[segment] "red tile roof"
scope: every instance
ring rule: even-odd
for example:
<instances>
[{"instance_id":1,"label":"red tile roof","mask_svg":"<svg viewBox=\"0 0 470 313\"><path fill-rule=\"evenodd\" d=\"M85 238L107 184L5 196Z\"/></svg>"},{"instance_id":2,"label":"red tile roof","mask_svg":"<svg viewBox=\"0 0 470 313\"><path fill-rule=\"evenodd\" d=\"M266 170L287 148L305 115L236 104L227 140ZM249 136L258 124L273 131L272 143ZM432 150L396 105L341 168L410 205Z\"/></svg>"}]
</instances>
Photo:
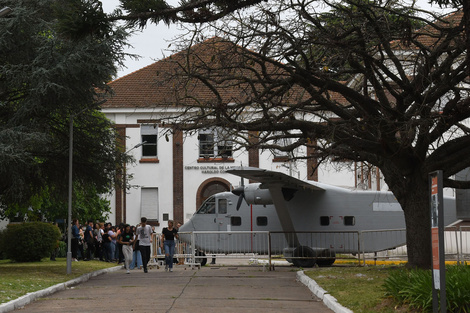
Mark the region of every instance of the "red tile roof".
<instances>
[{"instance_id":1,"label":"red tile roof","mask_svg":"<svg viewBox=\"0 0 470 313\"><path fill-rule=\"evenodd\" d=\"M240 83L239 79L248 80L252 83L257 84L257 76L261 71L259 65L246 58L246 52L250 51L228 41L215 37L192 47L188 50L182 51L109 83L115 94L102 105L103 108L140 108L175 105L203 104L241 102L251 98L253 92L248 83ZM286 77L281 68L275 67L269 62L262 65L267 67L265 74L273 78ZM185 77L184 73L188 71L193 75L210 79L211 83L217 86L217 95L199 79ZM287 97L301 98L301 88L297 86L292 88ZM284 94L282 101L289 102ZM235 77L228 81L226 77Z\"/></svg>"},{"instance_id":2,"label":"red tile roof","mask_svg":"<svg viewBox=\"0 0 470 313\"><path fill-rule=\"evenodd\" d=\"M218 68L223 65L233 74L239 64L234 64L234 58L227 58L227 53L241 48L230 42L217 38L213 38L196 45L187 50L182 51L109 83L116 94L101 106L105 108L119 108L127 107L140 108L181 104L194 104L198 101L205 103L211 103L218 100L215 95L200 79L183 77L185 72L190 70L192 74L207 74L211 68ZM245 87L233 85L221 81L217 83L221 99L225 104L236 99L243 100ZM191 60L189 68L187 60ZM247 70L237 69L245 72Z\"/></svg>"}]
</instances>

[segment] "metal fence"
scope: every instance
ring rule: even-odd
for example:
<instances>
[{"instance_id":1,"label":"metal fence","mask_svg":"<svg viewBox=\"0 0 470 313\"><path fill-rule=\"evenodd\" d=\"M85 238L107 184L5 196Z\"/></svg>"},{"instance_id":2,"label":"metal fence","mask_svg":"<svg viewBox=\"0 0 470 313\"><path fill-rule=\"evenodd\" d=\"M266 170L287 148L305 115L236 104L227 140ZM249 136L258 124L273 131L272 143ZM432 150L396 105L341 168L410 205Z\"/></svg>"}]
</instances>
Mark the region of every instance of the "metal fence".
<instances>
[{"instance_id":1,"label":"metal fence","mask_svg":"<svg viewBox=\"0 0 470 313\"><path fill-rule=\"evenodd\" d=\"M273 262L286 261L298 266L309 267L315 264L320 266L332 264L336 260L344 260L364 264L369 261L392 260L407 261L406 244L406 232L403 228L375 231L319 232L279 232L257 231L235 231L231 232L221 231L179 233L174 260L192 266L200 266L208 262L215 263L215 259L243 259L252 264L263 264L271 269ZM470 260L470 226L445 229L445 243L446 259L461 262ZM163 252L159 250L160 243L157 235L153 241L151 261L163 263L164 257Z\"/></svg>"},{"instance_id":2,"label":"metal fence","mask_svg":"<svg viewBox=\"0 0 470 313\"><path fill-rule=\"evenodd\" d=\"M446 260L456 260L459 264L470 260L470 226L461 226L459 227L452 227L446 228L445 235L445 248Z\"/></svg>"}]
</instances>

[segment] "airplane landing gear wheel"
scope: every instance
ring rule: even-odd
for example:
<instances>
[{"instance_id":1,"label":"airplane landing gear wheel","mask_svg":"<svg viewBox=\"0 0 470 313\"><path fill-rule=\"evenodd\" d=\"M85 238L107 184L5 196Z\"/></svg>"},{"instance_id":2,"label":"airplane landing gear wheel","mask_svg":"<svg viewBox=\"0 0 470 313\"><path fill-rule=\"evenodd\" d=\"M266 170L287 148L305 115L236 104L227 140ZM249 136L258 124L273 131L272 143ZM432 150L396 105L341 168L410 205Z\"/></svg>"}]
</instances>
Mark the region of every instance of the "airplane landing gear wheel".
<instances>
[{"instance_id":1,"label":"airplane landing gear wheel","mask_svg":"<svg viewBox=\"0 0 470 313\"><path fill-rule=\"evenodd\" d=\"M314 251L309 247L305 246L299 246L294 250L293 255L294 258L292 260L293 264L298 267L302 267L306 268L313 267L315 264L316 260Z\"/></svg>"},{"instance_id":2,"label":"airplane landing gear wheel","mask_svg":"<svg viewBox=\"0 0 470 313\"><path fill-rule=\"evenodd\" d=\"M335 253L328 250L325 250L325 251L321 253L319 257L316 261L316 264L320 267L327 267L333 265L333 264L335 261Z\"/></svg>"},{"instance_id":3,"label":"airplane landing gear wheel","mask_svg":"<svg viewBox=\"0 0 470 313\"><path fill-rule=\"evenodd\" d=\"M196 258L196 262L201 264L201 267L206 265L207 261L207 258L204 252L197 250L196 252L196 256L200 257L198 258Z\"/></svg>"}]
</instances>

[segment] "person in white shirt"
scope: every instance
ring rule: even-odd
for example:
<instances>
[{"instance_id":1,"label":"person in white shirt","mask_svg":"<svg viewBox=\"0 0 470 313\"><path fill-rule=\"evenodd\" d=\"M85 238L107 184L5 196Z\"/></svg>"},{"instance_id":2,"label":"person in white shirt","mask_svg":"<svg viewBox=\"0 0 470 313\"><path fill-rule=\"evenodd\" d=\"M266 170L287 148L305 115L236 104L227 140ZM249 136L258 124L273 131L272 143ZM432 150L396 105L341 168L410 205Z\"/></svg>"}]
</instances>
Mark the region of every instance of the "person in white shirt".
<instances>
[{"instance_id":1,"label":"person in white shirt","mask_svg":"<svg viewBox=\"0 0 470 313\"><path fill-rule=\"evenodd\" d=\"M147 225L147 219L146 217L142 217L140 226L137 228L136 232L138 236L139 244L139 249L141 253L143 266L144 270L144 273L148 273L147 265L150 259L150 255L152 239L152 230L150 225Z\"/></svg>"}]
</instances>

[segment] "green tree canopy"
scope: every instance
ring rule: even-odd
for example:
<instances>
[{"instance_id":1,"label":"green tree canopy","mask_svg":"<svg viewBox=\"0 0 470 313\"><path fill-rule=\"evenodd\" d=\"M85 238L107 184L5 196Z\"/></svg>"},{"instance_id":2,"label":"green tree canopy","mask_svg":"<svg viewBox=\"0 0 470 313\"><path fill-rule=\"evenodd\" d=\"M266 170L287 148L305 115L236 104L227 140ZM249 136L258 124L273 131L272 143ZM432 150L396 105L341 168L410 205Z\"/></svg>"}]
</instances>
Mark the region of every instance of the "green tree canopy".
<instances>
[{"instance_id":1,"label":"green tree canopy","mask_svg":"<svg viewBox=\"0 0 470 313\"><path fill-rule=\"evenodd\" d=\"M125 157L117 145L117 135L111 123L98 111L107 89L106 84L113 76L124 55L125 41L127 34L124 30L105 21L100 2L93 0L59 2L50 0L28 1L2 1L5 6L12 8L12 12L0 20L0 202L2 206L28 207L34 198L46 194L57 202L67 200L69 139L69 122L72 115L74 126L74 180L78 186L86 186L97 193L103 193L109 191L116 176L116 172Z\"/></svg>"}]
</instances>

